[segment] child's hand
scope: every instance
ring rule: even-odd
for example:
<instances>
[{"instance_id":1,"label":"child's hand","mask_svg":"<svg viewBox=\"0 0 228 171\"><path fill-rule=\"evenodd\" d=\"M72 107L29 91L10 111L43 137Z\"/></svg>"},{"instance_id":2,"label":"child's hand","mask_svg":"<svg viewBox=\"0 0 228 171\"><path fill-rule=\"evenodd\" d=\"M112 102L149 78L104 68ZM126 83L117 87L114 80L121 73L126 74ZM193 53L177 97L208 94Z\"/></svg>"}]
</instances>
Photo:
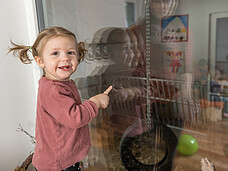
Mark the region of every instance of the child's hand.
<instances>
[{"instance_id":1,"label":"child's hand","mask_svg":"<svg viewBox=\"0 0 228 171\"><path fill-rule=\"evenodd\" d=\"M108 86L110 87L107 89L102 93L94 96L89 99L91 101L95 103L98 108L106 108L108 106L109 102L109 97L108 95L112 88L112 86Z\"/></svg>"}]
</instances>

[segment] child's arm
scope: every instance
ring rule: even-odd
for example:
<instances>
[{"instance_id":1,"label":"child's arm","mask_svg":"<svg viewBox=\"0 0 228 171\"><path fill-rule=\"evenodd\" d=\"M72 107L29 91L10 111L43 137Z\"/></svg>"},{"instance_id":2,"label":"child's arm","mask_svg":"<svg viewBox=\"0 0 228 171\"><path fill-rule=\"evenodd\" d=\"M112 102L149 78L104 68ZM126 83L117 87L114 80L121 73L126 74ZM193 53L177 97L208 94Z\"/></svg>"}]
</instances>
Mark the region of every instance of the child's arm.
<instances>
[{"instance_id":1,"label":"child's arm","mask_svg":"<svg viewBox=\"0 0 228 171\"><path fill-rule=\"evenodd\" d=\"M110 87L107 89L102 93L94 96L89 99L91 101L95 103L98 108L106 108L108 106L109 102L109 97L108 95L112 88L112 86L108 86Z\"/></svg>"},{"instance_id":2,"label":"child's arm","mask_svg":"<svg viewBox=\"0 0 228 171\"><path fill-rule=\"evenodd\" d=\"M65 87L60 82L56 82L55 85L50 88L49 84L46 85L40 93L40 98L42 98L38 104L39 106L40 104L40 109L43 109L42 116L43 114L45 119L49 117L55 118L55 122L56 121L61 124L71 128L79 128L84 126L90 122L93 118L97 116L98 112L98 107L103 107L103 108L107 107L109 100L108 94L112 87L108 88L104 93L100 94L97 95L91 98L91 100L87 100L82 103L79 103L80 98L73 97L72 92Z\"/></svg>"}]
</instances>

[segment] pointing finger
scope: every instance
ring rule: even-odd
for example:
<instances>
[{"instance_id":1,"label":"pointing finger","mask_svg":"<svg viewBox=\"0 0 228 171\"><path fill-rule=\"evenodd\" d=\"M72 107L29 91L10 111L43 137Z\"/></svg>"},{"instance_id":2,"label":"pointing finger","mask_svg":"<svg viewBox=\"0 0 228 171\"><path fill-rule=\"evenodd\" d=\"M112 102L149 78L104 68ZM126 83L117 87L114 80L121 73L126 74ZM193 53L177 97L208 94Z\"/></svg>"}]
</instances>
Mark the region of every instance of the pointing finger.
<instances>
[{"instance_id":1,"label":"pointing finger","mask_svg":"<svg viewBox=\"0 0 228 171\"><path fill-rule=\"evenodd\" d=\"M106 89L103 93L107 95L108 95L111 90L112 90L112 86L109 86L108 89Z\"/></svg>"}]
</instances>

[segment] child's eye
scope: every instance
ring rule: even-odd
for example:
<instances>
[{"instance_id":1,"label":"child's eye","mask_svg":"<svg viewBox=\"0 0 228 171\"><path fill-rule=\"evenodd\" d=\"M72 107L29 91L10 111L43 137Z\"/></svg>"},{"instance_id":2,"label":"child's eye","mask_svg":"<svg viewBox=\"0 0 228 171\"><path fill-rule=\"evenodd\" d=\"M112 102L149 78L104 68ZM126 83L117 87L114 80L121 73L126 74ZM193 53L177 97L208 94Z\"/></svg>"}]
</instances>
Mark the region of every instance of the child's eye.
<instances>
[{"instance_id":1,"label":"child's eye","mask_svg":"<svg viewBox=\"0 0 228 171\"><path fill-rule=\"evenodd\" d=\"M69 51L68 54L70 55L74 55L76 53L73 51Z\"/></svg>"},{"instance_id":2,"label":"child's eye","mask_svg":"<svg viewBox=\"0 0 228 171\"><path fill-rule=\"evenodd\" d=\"M53 52L52 55L58 55L58 52Z\"/></svg>"},{"instance_id":3,"label":"child's eye","mask_svg":"<svg viewBox=\"0 0 228 171\"><path fill-rule=\"evenodd\" d=\"M127 47L123 47L123 49L125 52L128 48Z\"/></svg>"}]
</instances>

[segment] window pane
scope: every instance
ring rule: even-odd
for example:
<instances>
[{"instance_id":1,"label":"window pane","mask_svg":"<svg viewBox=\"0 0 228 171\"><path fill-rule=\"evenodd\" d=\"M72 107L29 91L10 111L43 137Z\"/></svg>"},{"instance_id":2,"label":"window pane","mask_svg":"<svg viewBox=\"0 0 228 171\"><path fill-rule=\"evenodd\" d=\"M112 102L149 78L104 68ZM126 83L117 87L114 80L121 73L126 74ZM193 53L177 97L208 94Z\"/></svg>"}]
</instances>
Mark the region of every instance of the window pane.
<instances>
[{"instance_id":1,"label":"window pane","mask_svg":"<svg viewBox=\"0 0 228 171\"><path fill-rule=\"evenodd\" d=\"M72 77L77 85L82 101L86 100L95 95L103 92L110 85L114 86L110 94L110 105L105 109L100 109L98 116L89 123L91 135L92 146L88 155L81 161L85 170L172 170L177 171L189 169L200 171L201 166L211 162L216 170L228 170L228 92L228 77L227 73L228 63L227 53L228 32L227 34L228 1L220 0L202 0L198 1L192 0L117 0L43 0L43 12L45 27L60 26L67 28L77 35L78 42L83 41L88 52Z\"/></svg>"}]
</instances>

